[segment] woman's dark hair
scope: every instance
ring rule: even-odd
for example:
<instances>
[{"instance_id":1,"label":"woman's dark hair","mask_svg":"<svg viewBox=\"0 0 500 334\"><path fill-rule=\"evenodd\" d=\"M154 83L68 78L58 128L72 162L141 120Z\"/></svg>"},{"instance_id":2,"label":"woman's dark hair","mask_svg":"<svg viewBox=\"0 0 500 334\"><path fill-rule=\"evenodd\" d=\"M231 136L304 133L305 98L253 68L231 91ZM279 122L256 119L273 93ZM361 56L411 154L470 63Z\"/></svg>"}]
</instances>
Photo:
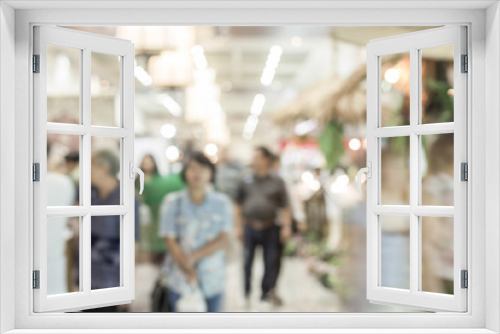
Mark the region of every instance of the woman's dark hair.
<instances>
[{"instance_id":1,"label":"woman's dark hair","mask_svg":"<svg viewBox=\"0 0 500 334\"><path fill-rule=\"evenodd\" d=\"M186 177L185 175L190 163L194 161L200 164L209 168L211 172L211 175L210 182L213 183L215 182L216 170L215 164L210 161L208 157L205 156L202 152L198 151L194 151L189 155L185 161L183 168L181 172L181 177L183 181L187 184Z\"/></svg>"},{"instance_id":2,"label":"woman's dark hair","mask_svg":"<svg viewBox=\"0 0 500 334\"><path fill-rule=\"evenodd\" d=\"M142 165L145 159L149 157L153 162L154 167L153 172L153 174L159 174L157 164L155 159L152 154L150 154L148 153L143 156L141 163L141 167L142 169Z\"/></svg>"},{"instance_id":3,"label":"woman's dark hair","mask_svg":"<svg viewBox=\"0 0 500 334\"><path fill-rule=\"evenodd\" d=\"M109 175L114 177L117 178L120 171L120 158L112 151L108 149L104 149L94 153L96 154L92 157L100 164L98 165L107 165L109 168L109 172L108 170Z\"/></svg>"},{"instance_id":4,"label":"woman's dark hair","mask_svg":"<svg viewBox=\"0 0 500 334\"><path fill-rule=\"evenodd\" d=\"M261 152L262 155L270 162L274 162L276 158L276 154L275 156L267 147L263 146L259 146L255 147L255 150Z\"/></svg>"},{"instance_id":5,"label":"woman's dark hair","mask_svg":"<svg viewBox=\"0 0 500 334\"><path fill-rule=\"evenodd\" d=\"M65 161L68 162L73 162L78 163L79 161L79 152L75 151L70 151L65 157Z\"/></svg>"}]
</instances>

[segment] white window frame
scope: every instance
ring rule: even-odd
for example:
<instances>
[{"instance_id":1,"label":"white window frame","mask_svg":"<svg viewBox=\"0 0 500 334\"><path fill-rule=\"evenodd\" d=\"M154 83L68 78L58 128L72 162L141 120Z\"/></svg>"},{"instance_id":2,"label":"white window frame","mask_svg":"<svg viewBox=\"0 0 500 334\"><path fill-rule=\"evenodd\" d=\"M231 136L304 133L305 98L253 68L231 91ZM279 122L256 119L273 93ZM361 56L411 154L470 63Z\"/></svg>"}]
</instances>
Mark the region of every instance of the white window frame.
<instances>
[{"instance_id":1,"label":"white window frame","mask_svg":"<svg viewBox=\"0 0 500 334\"><path fill-rule=\"evenodd\" d=\"M2 331L16 329L12 333L36 333L48 328L57 329L65 333L84 328L93 333L104 333L107 329L130 333L145 333L160 329L165 333L180 332L175 328L189 328L191 333L211 332L218 333L249 332L238 329L253 328L253 332L282 332L288 328L290 332L345 333L348 327L350 333L492 333L500 331L500 288L498 282L500 271L500 231L498 222L500 218L500 176L498 170L500 159L499 111L500 69L500 13L497 2L451 2L444 1L424 2L397 2L371 1L368 10L365 2L283 1L223 3L217 1L153 3L129 1L118 4L104 0L96 2L52 2L48 1L26 2L8 1L0 4L0 25L2 49L0 56L0 92L2 96L0 115L0 178L2 185L0 192L1 207L0 290L2 297L0 312ZM335 314L327 313L305 314L116 314L34 314L31 284L32 255L32 202L31 164L33 131L32 114L32 78L30 73L32 37L32 26L36 24L73 25L340 25L401 25L403 21L405 25L425 25L466 24L469 29L469 65L468 120L470 163L469 173L470 179L468 194L469 235L468 248L469 287L468 292L469 307L467 313L403 314ZM106 7L127 6L149 10L126 9L102 10ZM63 10L43 10L49 6L74 6ZM451 6L461 6L461 9L450 9ZM15 200L10 198L15 188ZM12 146L12 135L16 142ZM11 177L15 169L15 179Z\"/></svg>"}]
</instances>

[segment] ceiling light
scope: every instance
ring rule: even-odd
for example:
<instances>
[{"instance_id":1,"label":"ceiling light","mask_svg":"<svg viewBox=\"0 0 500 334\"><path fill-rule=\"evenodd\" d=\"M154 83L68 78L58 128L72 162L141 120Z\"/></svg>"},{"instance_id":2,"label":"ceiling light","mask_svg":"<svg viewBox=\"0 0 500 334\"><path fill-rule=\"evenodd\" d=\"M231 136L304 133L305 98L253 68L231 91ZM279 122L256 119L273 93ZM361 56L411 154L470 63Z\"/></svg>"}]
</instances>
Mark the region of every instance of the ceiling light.
<instances>
[{"instance_id":1,"label":"ceiling light","mask_svg":"<svg viewBox=\"0 0 500 334\"><path fill-rule=\"evenodd\" d=\"M392 84L396 83L399 79L400 78L400 74L398 70L393 68L391 68L386 71L384 75L385 80L389 83Z\"/></svg>"},{"instance_id":2,"label":"ceiling light","mask_svg":"<svg viewBox=\"0 0 500 334\"><path fill-rule=\"evenodd\" d=\"M216 144L211 143L206 145L204 150L205 154L206 154L211 157L215 156L218 152L218 148Z\"/></svg>"},{"instance_id":3,"label":"ceiling light","mask_svg":"<svg viewBox=\"0 0 500 334\"><path fill-rule=\"evenodd\" d=\"M259 119L258 117L254 115L250 115L247 119L244 129L245 129L245 132L254 132L258 123Z\"/></svg>"},{"instance_id":4,"label":"ceiling light","mask_svg":"<svg viewBox=\"0 0 500 334\"><path fill-rule=\"evenodd\" d=\"M354 151L356 151L360 149L361 147L361 141L357 138L352 138L349 142L349 148Z\"/></svg>"},{"instance_id":5,"label":"ceiling light","mask_svg":"<svg viewBox=\"0 0 500 334\"><path fill-rule=\"evenodd\" d=\"M172 124L165 124L161 127L160 132L163 137L169 139L174 137L176 133L176 127Z\"/></svg>"},{"instance_id":6,"label":"ceiling light","mask_svg":"<svg viewBox=\"0 0 500 334\"><path fill-rule=\"evenodd\" d=\"M252 139L253 137L253 133L248 132L244 132L242 138L243 136L243 139L248 141Z\"/></svg>"},{"instance_id":7,"label":"ceiling light","mask_svg":"<svg viewBox=\"0 0 500 334\"><path fill-rule=\"evenodd\" d=\"M152 77L147 73L145 69L138 65L137 66L137 61L134 60L134 64L135 66L134 70L134 74L138 81L145 86L150 86L152 83Z\"/></svg>"},{"instance_id":8,"label":"ceiling light","mask_svg":"<svg viewBox=\"0 0 500 334\"><path fill-rule=\"evenodd\" d=\"M206 69L208 66L207 61L204 54L204 50L202 46L198 45L196 45L191 48L191 51L196 68L202 70Z\"/></svg>"},{"instance_id":9,"label":"ceiling light","mask_svg":"<svg viewBox=\"0 0 500 334\"><path fill-rule=\"evenodd\" d=\"M182 110L180 106L173 98L166 94L162 94L160 98L160 102L171 114L175 116L179 116L182 114Z\"/></svg>"},{"instance_id":10,"label":"ceiling light","mask_svg":"<svg viewBox=\"0 0 500 334\"><path fill-rule=\"evenodd\" d=\"M302 136L310 132L316 128L318 124L318 123L316 120L312 119L300 123L295 126L295 131L296 135L301 136Z\"/></svg>"},{"instance_id":11,"label":"ceiling light","mask_svg":"<svg viewBox=\"0 0 500 334\"><path fill-rule=\"evenodd\" d=\"M276 69L280 61L280 58L283 52L282 46L277 45L273 45L270 49L267 59L265 68L263 70L261 77L261 83L265 86L269 86L272 82L274 78Z\"/></svg>"},{"instance_id":12,"label":"ceiling light","mask_svg":"<svg viewBox=\"0 0 500 334\"><path fill-rule=\"evenodd\" d=\"M180 152L178 148L176 146L172 145L168 147L165 152L166 156L169 161L173 162L178 160L180 156Z\"/></svg>"},{"instance_id":13,"label":"ceiling light","mask_svg":"<svg viewBox=\"0 0 500 334\"><path fill-rule=\"evenodd\" d=\"M251 106L250 113L253 115L259 116L262 112L264 104L265 104L266 100L265 96L262 94L256 94L253 101Z\"/></svg>"}]
</instances>

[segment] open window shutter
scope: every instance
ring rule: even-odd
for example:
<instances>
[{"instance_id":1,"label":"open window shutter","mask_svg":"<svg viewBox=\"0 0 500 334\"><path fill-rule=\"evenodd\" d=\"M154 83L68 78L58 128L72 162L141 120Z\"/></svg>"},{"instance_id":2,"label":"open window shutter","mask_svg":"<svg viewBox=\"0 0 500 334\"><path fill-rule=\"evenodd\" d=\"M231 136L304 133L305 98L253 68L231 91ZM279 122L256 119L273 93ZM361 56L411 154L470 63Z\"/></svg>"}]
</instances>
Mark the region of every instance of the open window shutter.
<instances>
[{"instance_id":1,"label":"open window shutter","mask_svg":"<svg viewBox=\"0 0 500 334\"><path fill-rule=\"evenodd\" d=\"M129 41L57 27L35 26L34 31L33 84L34 94L34 145L33 160L38 169L33 185L34 193L34 263L33 278L34 312L69 311L128 303L135 297L134 262L135 213L134 208L135 194L133 174L130 170L133 166L134 132L134 45ZM71 61L79 63L79 96L71 96L79 102L79 123L73 124L47 122L48 90L48 48L54 46L71 50L76 56ZM72 135L79 140L79 205L59 205L47 196L47 137L54 134L63 135ZM119 283L112 287L96 289L92 288L91 230L94 226L93 217L116 216L119 239L119 261L119 278ZM116 205L91 205L91 157L93 137L114 138L119 145L120 170L117 176L121 193ZM79 233L79 285L78 291L49 291L48 286L54 278L48 248L58 244L62 249L64 241L53 237L51 232L57 224L64 224L69 216L77 222ZM98 126L91 120L91 80L92 60L95 55L102 57L109 57L115 62L119 79L117 85L119 93L111 112L117 120L116 127ZM70 66L60 66L58 72L52 75L64 77ZM66 58L61 60L66 64L70 61Z\"/></svg>"},{"instance_id":2,"label":"open window shutter","mask_svg":"<svg viewBox=\"0 0 500 334\"><path fill-rule=\"evenodd\" d=\"M453 26L428 30L371 41L367 46L367 164L370 170L367 180L367 297L371 302L431 311L466 311L467 289L462 286L464 272L467 268L467 182L461 179L461 163L467 163L467 126L466 121L467 99L467 63L465 63L467 52L465 27ZM427 84L423 69L422 55L432 53L433 49L444 46L452 47L449 57L452 67L448 71L448 77L452 76L453 87L447 94L452 95L453 115L451 121L431 123L423 120L422 86ZM440 136L453 133L453 171L449 177L452 196L452 205L426 205L426 195L422 189L425 164L423 143L431 136ZM423 270L436 270L436 266L429 266L424 261L430 261L423 251L423 241L427 236L422 233L423 224L438 224L440 219L447 219L453 226L444 230L444 236L452 237L452 267L450 277L452 288L447 291L433 291L424 286ZM409 167L408 180L400 183L401 189L408 188L407 202L392 202L384 197L384 183L397 176L399 165L388 165L383 163L387 143L395 139L407 146L405 161ZM398 78L409 82L408 122L388 122L382 109L391 95L386 93ZM398 234L405 244L396 251L384 248L389 236ZM387 75L387 70L404 59L408 70L396 69ZM396 232L384 232L385 221L394 223ZM404 282L396 284L391 279L406 272ZM389 172L381 169L390 168Z\"/></svg>"}]
</instances>

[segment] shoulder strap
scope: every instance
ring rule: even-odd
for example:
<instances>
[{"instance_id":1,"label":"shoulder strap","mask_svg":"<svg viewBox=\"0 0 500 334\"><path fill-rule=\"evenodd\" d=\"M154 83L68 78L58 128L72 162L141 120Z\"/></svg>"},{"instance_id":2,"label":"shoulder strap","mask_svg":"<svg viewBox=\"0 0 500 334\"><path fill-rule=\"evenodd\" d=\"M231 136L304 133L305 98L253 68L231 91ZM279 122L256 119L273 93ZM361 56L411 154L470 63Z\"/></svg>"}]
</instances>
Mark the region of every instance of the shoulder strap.
<instances>
[{"instance_id":1,"label":"shoulder strap","mask_svg":"<svg viewBox=\"0 0 500 334\"><path fill-rule=\"evenodd\" d=\"M181 213L181 211L182 205L181 207L182 201L182 194L177 194L180 195L176 198L175 209L175 219L177 220L179 217ZM175 224L175 229L178 230L179 228L178 224ZM179 231L176 231L177 235L179 235Z\"/></svg>"},{"instance_id":2,"label":"shoulder strap","mask_svg":"<svg viewBox=\"0 0 500 334\"><path fill-rule=\"evenodd\" d=\"M179 217L181 213L182 195L180 192L175 200L176 201L175 206L175 217L177 218Z\"/></svg>"}]
</instances>

